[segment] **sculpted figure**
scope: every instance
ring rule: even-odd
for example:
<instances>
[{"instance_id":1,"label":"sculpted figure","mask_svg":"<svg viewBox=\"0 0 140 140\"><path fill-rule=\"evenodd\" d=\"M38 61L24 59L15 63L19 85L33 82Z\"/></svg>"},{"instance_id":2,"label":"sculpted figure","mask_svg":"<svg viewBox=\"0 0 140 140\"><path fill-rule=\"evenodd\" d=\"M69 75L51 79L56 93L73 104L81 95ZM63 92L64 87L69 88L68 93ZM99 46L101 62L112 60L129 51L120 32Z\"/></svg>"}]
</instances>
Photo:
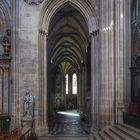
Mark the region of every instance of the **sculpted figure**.
<instances>
[{"instance_id":1,"label":"sculpted figure","mask_svg":"<svg viewBox=\"0 0 140 140\"><path fill-rule=\"evenodd\" d=\"M27 91L25 96L24 97L23 102L24 100L23 105L23 117L31 119L32 117L33 119L34 102L34 99L31 93Z\"/></svg>"}]
</instances>

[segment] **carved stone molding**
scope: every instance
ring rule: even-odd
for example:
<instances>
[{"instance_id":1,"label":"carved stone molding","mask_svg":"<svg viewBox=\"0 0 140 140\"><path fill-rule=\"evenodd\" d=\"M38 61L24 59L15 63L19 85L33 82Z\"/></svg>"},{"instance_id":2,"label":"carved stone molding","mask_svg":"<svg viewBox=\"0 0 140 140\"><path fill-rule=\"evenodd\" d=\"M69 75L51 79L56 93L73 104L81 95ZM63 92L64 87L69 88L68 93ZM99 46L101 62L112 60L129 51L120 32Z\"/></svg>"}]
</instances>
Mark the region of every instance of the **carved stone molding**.
<instances>
[{"instance_id":1,"label":"carved stone molding","mask_svg":"<svg viewBox=\"0 0 140 140\"><path fill-rule=\"evenodd\" d=\"M4 51L4 55L8 55L9 57L10 53L10 46L9 39L7 34L6 32L3 38L3 45Z\"/></svg>"},{"instance_id":2,"label":"carved stone molding","mask_svg":"<svg viewBox=\"0 0 140 140\"><path fill-rule=\"evenodd\" d=\"M48 36L48 33L45 31L41 29L40 28L39 33L40 35L44 36Z\"/></svg>"},{"instance_id":3,"label":"carved stone molding","mask_svg":"<svg viewBox=\"0 0 140 140\"><path fill-rule=\"evenodd\" d=\"M0 56L0 67L9 67L10 63L10 58L7 56Z\"/></svg>"},{"instance_id":4,"label":"carved stone molding","mask_svg":"<svg viewBox=\"0 0 140 140\"><path fill-rule=\"evenodd\" d=\"M98 35L99 33L99 29L96 30L90 33L90 36L94 36L93 37Z\"/></svg>"},{"instance_id":5,"label":"carved stone molding","mask_svg":"<svg viewBox=\"0 0 140 140\"><path fill-rule=\"evenodd\" d=\"M41 4L44 0L25 0L23 1L30 5L37 5Z\"/></svg>"}]
</instances>

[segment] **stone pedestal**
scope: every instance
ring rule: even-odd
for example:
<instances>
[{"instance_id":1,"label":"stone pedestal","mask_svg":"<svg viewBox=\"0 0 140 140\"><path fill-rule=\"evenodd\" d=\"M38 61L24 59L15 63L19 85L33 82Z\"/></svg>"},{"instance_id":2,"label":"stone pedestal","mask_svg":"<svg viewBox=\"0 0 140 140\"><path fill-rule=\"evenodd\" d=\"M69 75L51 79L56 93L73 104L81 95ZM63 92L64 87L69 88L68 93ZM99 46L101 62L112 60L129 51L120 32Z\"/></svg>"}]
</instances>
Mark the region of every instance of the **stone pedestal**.
<instances>
[{"instance_id":1,"label":"stone pedestal","mask_svg":"<svg viewBox=\"0 0 140 140\"><path fill-rule=\"evenodd\" d=\"M31 120L21 120L21 121L22 135L24 133L31 128L32 129L34 129L34 120L33 119Z\"/></svg>"},{"instance_id":2,"label":"stone pedestal","mask_svg":"<svg viewBox=\"0 0 140 140\"><path fill-rule=\"evenodd\" d=\"M45 125L45 124L41 126L39 124L38 127L35 128L35 131L38 136L40 136L49 135L48 124Z\"/></svg>"}]
</instances>

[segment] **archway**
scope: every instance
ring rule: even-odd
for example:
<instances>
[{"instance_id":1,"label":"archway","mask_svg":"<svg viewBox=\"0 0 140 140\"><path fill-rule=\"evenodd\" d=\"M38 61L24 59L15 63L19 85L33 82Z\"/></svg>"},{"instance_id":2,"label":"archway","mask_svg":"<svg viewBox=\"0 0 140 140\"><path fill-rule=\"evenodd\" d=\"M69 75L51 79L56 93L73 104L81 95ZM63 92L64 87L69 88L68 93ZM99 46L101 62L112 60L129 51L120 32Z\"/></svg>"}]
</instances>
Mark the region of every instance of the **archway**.
<instances>
[{"instance_id":1,"label":"archway","mask_svg":"<svg viewBox=\"0 0 140 140\"><path fill-rule=\"evenodd\" d=\"M90 51L89 47L90 47L89 33L87 24L82 14L71 5L67 4L59 9L57 11L51 20L49 28L47 44L47 78L48 76L47 83L47 90L48 98L47 102L48 112L48 122L55 116L56 111L60 111L75 110L80 113L84 113L87 118L82 118L89 120L90 112L89 100L86 99L90 97L90 82L86 82L90 80L90 60L86 58L89 56L90 58ZM68 73L68 94L66 94L65 89L66 85L65 82L65 77ZM73 92L74 88L73 84L74 82L78 83L76 90L76 92ZM75 82L73 76L78 75Z\"/></svg>"},{"instance_id":2,"label":"archway","mask_svg":"<svg viewBox=\"0 0 140 140\"><path fill-rule=\"evenodd\" d=\"M49 36L49 27L50 23L54 16L61 8L67 6L65 5L70 5L82 15L87 25L86 28L88 28L88 35L92 33L97 28L97 24L95 18L95 14L94 5L90 5L89 7L89 3L80 0L76 1L72 0L73 1L65 0L61 0L59 1L54 1L50 3L49 2L45 2L40 15L40 19L39 28L40 28L39 33L39 66L39 76L40 80L39 81L39 99L41 102L39 103L40 113L42 114L40 118L39 119L38 124L41 125L40 128L44 128L45 124L47 127L47 122L48 117L46 116L48 108L47 103L48 99L49 101L47 86L48 88L47 81L48 83L47 76L48 76L47 74L48 72L46 68L48 67L48 64L45 62L49 62L48 59L47 54L48 56L48 52L47 48L48 48L47 44ZM68 58L67 60L71 62L71 64L72 62L74 67L80 67L75 58L75 55L71 55L73 56L73 60L72 61ZM85 52L87 48L88 49L91 47L87 47L85 50ZM56 70L54 66L54 71ZM89 51L87 50L87 52L91 52ZM76 72L75 70L72 72ZM62 59L58 60L61 61ZM55 8L50 8L53 7Z\"/></svg>"}]
</instances>

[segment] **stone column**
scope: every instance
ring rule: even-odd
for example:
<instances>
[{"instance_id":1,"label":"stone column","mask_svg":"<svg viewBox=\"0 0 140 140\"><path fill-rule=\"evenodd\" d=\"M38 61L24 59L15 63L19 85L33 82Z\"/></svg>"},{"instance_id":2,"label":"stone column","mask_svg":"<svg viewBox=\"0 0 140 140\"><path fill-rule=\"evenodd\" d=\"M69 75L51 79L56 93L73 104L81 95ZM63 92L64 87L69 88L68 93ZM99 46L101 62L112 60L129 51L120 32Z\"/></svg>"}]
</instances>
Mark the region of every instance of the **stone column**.
<instances>
[{"instance_id":1,"label":"stone column","mask_svg":"<svg viewBox=\"0 0 140 140\"><path fill-rule=\"evenodd\" d=\"M80 72L78 70L77 79L77 94L78 92L77 97L77 103L79 113L80 111L81 106L79 105L81 105L80 98L80 90L81 92L80 87L81 87L80 82Z\"/></svg>"},{"instance_id":2,"label":"stone column","mask_svg":"<svg viewBox=\"0 0 140 140\"><path fill-rule=\"evenodd\" d=\"M108 125L112 125L115 123L121 123L123 118L122 114L124 110L125 110L130 99L130 73L129 69L130 63L130 47L131 43L130 30L131 26L130 21L130 0L126 1L120 0L100 0L100 18L99 27L100 31L99 40L96 44L96 40L93 36L92 43L92 67L93 71L92 76L92 94L93 102L96 98L97 105L93 103L93 120L95 122L96 117L95 112L97 112L97 128L102 128Z\"/></svg>"},{"instance_id":3,"label":"stone column","mask_svg":"<svg viewBox=\"0 0 140 140\"><path fill-rule=\"evenodd\" d=\"M4 114L8 114L9 112L9 68L5 67L3 69L3 86L2 84L3 88L3 112Z\"/></svg>"},{"instance_id":4,"label":"stone column","mask_svg":"<svg viewBox=\"0 0 140 140\"><path fill-rule=\"evenodd\" d=\"M12 46L11 54L12 58L11 65L13 67L9 69L13 70L11 72L11 78L13 82L13 84L11 88L12 88L10 94L13 94L9 97L11 97L10 101L12 105L11 112L11 126L14 127L20 126L20 122L19 115L20 117L19 110L19 63L20 65L19 60L19 48L20 48L18 44L18 39L19 41L18 34L17 26L18 24L18 18L17 18L19 14L19 1L14 0L11 2L12 6L12 11L11 15L13 20L11 22L12 26L11 31L11 48Z\"/></svg>"},{"instance_id":5,"label":"stone column","mask_svg":"<svg viewBox=\"0 0 140 140\"><path fill-rule=\"evenodd\" d=\"M85 93L84 95L85 91L85 88L84 79L85 81L84 76L84 70L79 70L79 71L77 75L77 81L78 95L77 97L78 99L77 98L79 110L81 112L85 112L85 103L86 105L85 100Z\"/></svg>"},{"instance_id":6,"label":"stone column","mask_svg":"<svg viewBox=\"0 0 140 140\"><path fill-rule=\"evenodd\" d=\"M3 72L1 67L0 70L0 114L4 113L2 112L3 110L2 106L3 108Z\"/></svg>"},{"instance_id":7,"label":"stone column","mask_svg":"<svg viewBox=\"0 0 140 140\"><path fill-rule=\"evenodd\" d=\"M99 25L100 31L99 39L99 43L94 43L92 47L94 47L93 54L96 55L92 57L95 57L93 61L94 61L94 66L93 64L94 70L94 77L93 77L96 81L95 80L94 84L98 84L94 87L94 92L96 93L95 98L97 98L98 104L97 102L98 106L94 109L97 110L98 115L97 116L100 120L97 124L98 128L102 128L105 126L110 125L114 123L114 77L114 58L115 60L114 53L114 0L101 0L100 3L100 21ZM100 45L100 49L99 51L99 46L97 45ZM97 61L96 59L97 56ZM95 82L98 81L97 83ZM97 68L96 66L97 64Z\"/></svg>"},{"instance_id":8,"label":"stone column","mask_svg":"<svg viewBox=\"0 0 140 140\"><path fill-rule=\"evenodd\" d=\"M114 0L101 0L100 3L100 13L99 17L100 17L99 27L99 31L97 30L90 34L92 35L91 42L91 69L92 74L91 78L92 108L92 119L93 123L92 132L97 131L108 125L110 125L114 123L114 108L115 110L114 101L114 89L115 91L114 82L114 59L115 61L114 52Z\"/></svg>"},{"instance_id":9,"label":"stone column","mask_svg":"<svg viewBox=\"0 0 140 140\"><path fill-rule=\"evenodd\" d=\"M82 76L82 71L80 69L78 77L79 81L78 79L79 83L79 96L78 94L79 102L79 111L82 112L84 111L83 106L83 98L82 100L83 92L83 86L82 88L83 84L82 85L83 81Z\"/></svg>"},{"instance_id":10,"label":"stone column","mask_svg":"<svg viewBox=\"0 0 140 140\"><path fill-rule=\"evenodd\" d=\"M63 88L63 92L62 90L63 94L64 100L63 100L65 108L66 109L67 108L66 103L66 79L64 75L63 74L62 82L63 80L62 84Z\"/></svg>"},{"instance_id":11,"label":"stone column","mask_svg":"<svg viewBox=\"0 0 140 140\"><path fill-rule=\"evenodd\" d=\"M130 63L131 57L130 59L131 51L131 8L131 0L123 1L125 0L115 0L115 42L115 84L115 107L116 108L115 111L116 115L115 122L118 123L122 123L123 121L123 110L124 112L127 108L130 101L130 78L130 74L129 67L131 66Z\"/></svg>"},{"instance_id":12,"label":"stone column","mask_svg":"<svg viewBox=\"0 0 140 140\"><path fill-rule=\"evenodd\" d=\"M81 94L80 92L81 96L81 111L85 113L86 113L86 94L85 96L86 92L86 69L84 65L81 72Z\"/></svg>"},{"instance_id":13,"label":"stone column","mask_svg":"<svg viewBox=\"0 0 140 140\"><path fill-rule=\"evenodd\" d=\"M100 93L101 95L100 90L101 90L100 87L100 77L101 79L100 70L101 72L100 67L100 47L98 43L99 43L99 30L97 30L91 33L91 55L92 53L91 58L91 116L92 118L91 122L92 120L91 136L92 138L92 133L94 133L94 132L99 130L100 114L99 108L100 102Z\"/></svg>"},{"instance_id":14,"label":"stone column","mask_svg":"<svg viewBox=\"0 0 140 140\"><path fill-rule=\"evenodd\" d=\"M47 51L47 34L45 31L41 30L39 31L40 35L40 38L39 38L41 41L40 48L41 46L40 50L41 48L41 54L39 54L40 58L39 63L43 63L41 65L39 78L40 79L39 88L39 93L38 97L39 99L36 103L36 108L35 112L36 124L35 128L38 133L38 135L40 135L44 133L47 133L48 131L47 113L48 104L47 103L47 56L46 58L47 54L46 55ZM46 47L44 47L45 45Z\"/></svg>"}]
</instances>

